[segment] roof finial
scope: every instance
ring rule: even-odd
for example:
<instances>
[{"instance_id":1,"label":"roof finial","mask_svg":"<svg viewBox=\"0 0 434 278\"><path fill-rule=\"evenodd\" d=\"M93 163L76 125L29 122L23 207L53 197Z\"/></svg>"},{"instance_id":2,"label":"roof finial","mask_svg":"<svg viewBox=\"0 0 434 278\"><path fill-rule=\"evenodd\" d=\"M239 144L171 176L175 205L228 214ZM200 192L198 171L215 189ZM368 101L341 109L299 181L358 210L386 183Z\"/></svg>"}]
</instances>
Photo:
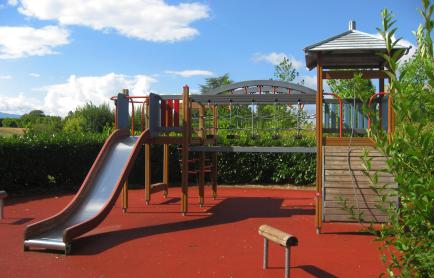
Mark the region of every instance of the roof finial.
<instances>
[{"instance_id":1,"label":"roof finial","mask_svg":"<svg viewBox=\"0 0 434 278\"><path fill-rule=\"evenodd\" d=\"M349 25L349 30L351 31L356 30L356 21L352 20L350 20L349 23L348 27Z\"/></svg>"}]
</instances>

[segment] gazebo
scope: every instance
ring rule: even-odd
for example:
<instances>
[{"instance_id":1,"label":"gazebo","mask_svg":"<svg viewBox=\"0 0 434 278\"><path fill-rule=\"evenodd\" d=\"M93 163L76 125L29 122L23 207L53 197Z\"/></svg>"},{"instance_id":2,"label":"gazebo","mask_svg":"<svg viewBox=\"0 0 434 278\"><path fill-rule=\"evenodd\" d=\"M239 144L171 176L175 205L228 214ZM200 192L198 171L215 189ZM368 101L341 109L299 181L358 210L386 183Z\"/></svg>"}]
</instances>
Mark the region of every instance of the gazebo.
<instances>
[{"instance_id":1,"label":"gazebo","mask_svg":"<svg viewBox=\"0 0 434 278\"><path fill-rule=\"evenodd\" d=\"M319 234L323 221L345 221L349 218L336 213L335 206L328 206L328 201L324 195L334 191L333 182L328 180L326 171L328 158L334 157L339 151L348 155L352 145L356 154L360 152L360 147L370 147L375 146L369 137L352 138L348 137L328 137L323 134L324 112L324 98L323 81L330 79L352 79L356 73L360 73L364 79L377 79L379 92L384 92L384 85L387 78L385 71L387 63L379 53L386 53L386 45L382 38L356 30L356 21L349 21L349 30L313 44L304 48L306 65L309 70L317 68L317 95L316 102L317 172L316 229ZM392 99L388 97L387 113L387 120L383 119L387 124L387 129L389 133L393 131L393 120ZM342 163L339 170L332 171L341 171L343 180L352 179L350 171L344 172L346 165ZM398 44L394 47L394 51L402 50L401 56L408 52L409 47ZM349 186L346 188L341 186L340 191L354 188ZM373 221L377 220L374 214ZM365 205L366 209L370 207Z\"/></svg>"}]
</instances>

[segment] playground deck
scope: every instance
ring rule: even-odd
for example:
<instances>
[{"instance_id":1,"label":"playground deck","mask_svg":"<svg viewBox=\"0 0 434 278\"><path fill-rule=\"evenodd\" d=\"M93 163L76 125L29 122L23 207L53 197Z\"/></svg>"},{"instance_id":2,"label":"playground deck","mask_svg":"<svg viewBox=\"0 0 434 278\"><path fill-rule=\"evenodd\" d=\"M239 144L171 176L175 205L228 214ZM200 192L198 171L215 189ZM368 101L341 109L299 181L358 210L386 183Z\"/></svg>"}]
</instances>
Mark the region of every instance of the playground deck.
<instances>
[{"instance_id":1,"label":"playground deck","mask_svg":"<svg viewBox=\"0 0 434 278\"><path fill-rule=\"evenodd\" d=\"M5 211L5 219L0 220L0 268L3 277L275 277L283 277L284 259L284 250L276 245L270 245L269 270L262 270L262 237L257 234L260 224L268 224L297 236L300 246L293 248L291 262L291 276L296 277L375 277L383 270L379 257L378 244L373 242L373 237L364 233L359 233L361 225L333 223L324 225L321 235L316 235L313 228L315 219L314 192L277 189L220 187L218 200L206 197L204 208L198 207L197 187L190 190L190 213L184 217L179 213L180 188L171 188L167 200L160 193L153 195L151 206L144 206L144 190L131 190L129 198L130 206L127 214L122 214L120 200L100 226L73 242L72 256L35 251L23 253L22 246L23 229L26 225L54 214L63 208L73 196L9 199ZM206 196L211 195L207 188Z\"/></svg>"}]
</instances>

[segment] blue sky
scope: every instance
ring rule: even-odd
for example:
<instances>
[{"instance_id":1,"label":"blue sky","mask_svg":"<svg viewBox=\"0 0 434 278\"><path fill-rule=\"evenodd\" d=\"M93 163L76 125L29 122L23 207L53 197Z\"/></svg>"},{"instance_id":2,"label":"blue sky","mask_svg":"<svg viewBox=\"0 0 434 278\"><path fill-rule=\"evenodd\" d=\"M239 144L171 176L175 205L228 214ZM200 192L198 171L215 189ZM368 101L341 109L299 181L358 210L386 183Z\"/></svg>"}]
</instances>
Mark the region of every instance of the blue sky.
<instances>
[{"instance_id":1,"label":"blue sky","mask_svg":"<svg viewBox=\"0 0 434 278\"><path fill-rule=\"evenodd\" d=\"M99 105L124 87L132 89L134 94L143 94L150 91L161 93L179 93L184 84L188 84L194 93L207 77L229 73L233 81L272 78L274 65L285 55L293 61L307 85L314 86L315 71L306 71L302 48L347 30L350 18L356 20L358 30L374 34L380 23L380 12L385 6L396 14L398 34L410 43L416 44L412 32L422 20L416 9L420 3L414 0L314 1L184 1L142 0L120 1L98 0L3 0L0 5L0 111L20 114L39 108L50 114L63 115L89 100Z\"/></svg>"}]
</instances>

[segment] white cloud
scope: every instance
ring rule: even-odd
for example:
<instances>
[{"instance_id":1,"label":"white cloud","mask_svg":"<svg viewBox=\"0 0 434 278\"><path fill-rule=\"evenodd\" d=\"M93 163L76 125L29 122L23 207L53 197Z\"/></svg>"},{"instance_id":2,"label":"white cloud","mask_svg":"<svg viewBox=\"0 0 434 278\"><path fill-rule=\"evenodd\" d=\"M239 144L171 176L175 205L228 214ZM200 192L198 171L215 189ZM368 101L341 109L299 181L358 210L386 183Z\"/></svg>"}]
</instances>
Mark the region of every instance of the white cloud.
<instances>
[{"instance_id":1,"label":"white cloud","mask_svg":"<svg viewBox=\"0 0 434 278\"><path fill-rule=\"evenodd\" d=\"M304 86L308 87L312 89L317 90L317 77L315 76L311 76L305 75L300 77L300 80L304 80Z\"/></svg>"},{"instance_id":2,"label":"white cloud","mask_svg":"<svg viewBox=\"0 0 434 278\"><path fill-rule=\"evenodd\" d=\"M403 55L399 61L399 63L403 63L407 61L415 55L417 48L417 47L410 42L406 40L402 39L398 42L402 45L407 47L411 47L408 52L408 53Z\"/></svg>"},{"instance_id":3,"label":"white cloud","mask_svg":"<svg viewBox=\"0 0 434 278\"><path fill-rule=\"evenodd\" d=\"M157 80L147 75L139 75L131 76L120 74L110 73L102 76L87 76L79 77L75 75L71 75L65 83L56 84L43 87L38 89L38 91L46 92L44 99L40 100L33 98L27 98L21 94L15 97L6 97L0 96L0 111L10 113L23 114L35 109L41 109L48 115L53 115L66 116L69 111L74 111L78 106L82 106L89 102L98 105L109 102L111 96L115 95L123 89L130 89L130 95L143 95L150 90L151 84Z\"/></svg>"},{"instance_id":4,"label":"white cloud","mask_svg":"<svg viewBox=\"0 0 434 278\"><path fill-rule=\"evenodd\" d=\"M416 52L417 48L417 46L416 46L409 41L404 39L399 39L401 40L397 43L399 44L406 47L410 47L407 54L405 54L400 58L399 63L403 63L407 61L412 57L413 57ZM376 33L378 34L373 34L373 36L383 40L383 37L380 35L382 34ZM395 41L396 39L395 35L394 37L393 35L392 40Z\"/></svg>"},{"instance_id":5,"label":"white cloud","mask_svg":"<svg viewBox=\"0 0 434 278\"><path fill-rule=\"evenodd\" d=\"M215 75L213 72L205 70L186 70L180 71L166 70L165 73L178 76L184 77L203 76L211 76Z\"/></svg>"},{"instance_id":6,"label":"white cloud","mask_svg":"<svg viewBox=\"0 0 434 278\"><path fill-rule=\"evenodd\" d=\"M69 38L69 33L66 29L56 26L46 26L40 29L31 27L2 26L0 29L0 59L13 59L30 56L42 56L56 53L53 48L60 45L64 45L69 43L68 36Z\"/></svg>"},{"instance_id":7,"label":"white cloud","mask_svg":"<svg viewBox=\"0 0 434 278\"><path fill-rule=\"evenodd\" d=\"M286 58L291 62L295 69L299 69L303 66L303 62L299 60L298 60L292 56L288 56L288 55L282 52L278 53L276 52L272 52L268 54L256 53L254 54L252 59L256 62L260 62L263 61L268 62L274 65L278 65L285 58Z\"/></svg>"},{"instance_id":8,"label":"white cloud","mask_svg":"<svg viewBox=\"0 0 434 278\"><path fill-rule=\"evenodd\" d=\"M7 1L9 5L14 6L16 6L18 4L18 0L9 0Z\"/></svg>"},{"instance_id":9,"label":"white cloud","mask_svg":"<svg viewBox=\"0 0 434 278\"><path fill-rule=\"evenodd\" d=\"M191 26L192 22L209 17L209 10L208 6L200 3L182 3L175 5L168 4L163 0L130 0L126 1L106 0L18 0L18 11L26 16L33 17L43 20L57 20L60 24L67 25L80 25L103 31L111 30L115 30L122 35L149 41L160 42L172 42L191 38L199 34L199 31Z\"/></svg>"},{"instance_id":10,"label":"white cloud","mask_svg":"<svg viewBox=\"0 0 434 278\"><path fill-rule=\"evenodd\" d=\"M40 76L40 74L36 73L29 73L29 76L36 78L39 78Z\"/></svg>"},{"instance_id":11,"label":"white cloud","mask_svg":"<svg viewBox=\"0 0 434 278\"><path fill-rule=\"evenodd\" d=\"M0 111L6 113L16 114L21 115L30 112L31 110L40 109L43 103L39 100L32 98L25 97L21 92L18 96L11 97L1 96L0 94Z\"/></svg>"},{"instance_id":12,"label":"white cloud","mask_svg":"<svg viewBox=\"0 0 434 278\"><path fill-rule=\"evenodd\" d=\"M154 78L144 75L129 76L120 74L110 73L103 76L90 76L78 77L72 74L65 83L57 84L45 87L47 94L44 100L44 111L48 114L64 116L70 111L73 111L77 106L82 106L88 102L91 102L96 105L108 102L110 97L116 94L125 88L130 89L130 95L142 95L150 90L150 85L156 81Z\"/></svg>"},{"instance_id":13,"label":"white cloud","mask_svg":"<svg viewBox=\"0 0 434 278\"><path fill-rule=\"evenodd\" d=\"M0 80L8 80L12 79L12 76L10 75L0 75Z\"/></svg>"}]
</instances>

